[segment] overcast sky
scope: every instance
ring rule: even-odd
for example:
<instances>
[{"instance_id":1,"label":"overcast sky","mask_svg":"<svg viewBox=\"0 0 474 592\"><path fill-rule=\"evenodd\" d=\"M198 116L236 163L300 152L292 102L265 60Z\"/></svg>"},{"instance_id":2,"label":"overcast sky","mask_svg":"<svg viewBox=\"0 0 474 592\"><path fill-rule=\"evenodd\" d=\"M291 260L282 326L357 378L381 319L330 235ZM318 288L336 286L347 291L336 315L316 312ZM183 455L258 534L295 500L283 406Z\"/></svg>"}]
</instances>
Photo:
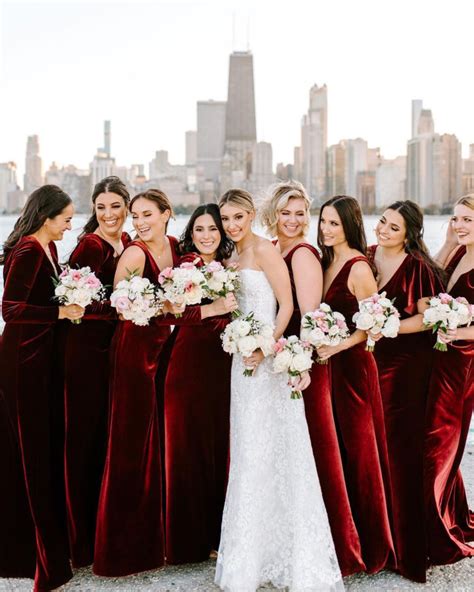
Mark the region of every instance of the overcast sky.
<instances>
[{"instance_id":1,"label":"overcast sky","mask_svg":"<svg viewBox=\"0 0 474 592\"><path fill-rule=\"evenodd\" d=\"M367 139L371 147L379 146L387 159L405 153L410 132L411 98L423 99L425 108L432 108L437 133L455 133L462 142L465 156L474 138L474 73L473 35L474 3L470 0L397 0L253 0L165 1L133 2L17 2L1 2L0 161L15 160L22 174L27 135L38 134L45 170L52 161L86 168L102 140L102 120L112 120L112 151L118 165L148 164L157 149L168 149L171 163L184 163L185 131L196 128L196 100L226 100L229 57L230 51L251 48L254 58L258 139L273 143L274 162L292 162L294 146L300 144L300 121L308 106L309 88L314 84L328 84L330 143L359 136Z\"/></svg>"}]
</instances>

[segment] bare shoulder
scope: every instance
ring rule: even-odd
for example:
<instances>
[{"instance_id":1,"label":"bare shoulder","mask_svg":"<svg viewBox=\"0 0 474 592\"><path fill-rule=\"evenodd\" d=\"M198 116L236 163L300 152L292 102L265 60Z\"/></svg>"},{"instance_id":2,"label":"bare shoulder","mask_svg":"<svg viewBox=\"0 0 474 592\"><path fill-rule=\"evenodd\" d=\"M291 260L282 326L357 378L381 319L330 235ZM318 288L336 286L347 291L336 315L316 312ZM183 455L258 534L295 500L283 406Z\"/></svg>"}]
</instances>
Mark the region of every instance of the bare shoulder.
<instances>
[{"instance_id":1,"label":"bare shoulder","mask_svg":"<svg viewBox=\"0 0 474 592\"><path fill-rule=\"evenodd\" d=\"M280 253L273 243L269 240L262 237L256 237L257 239L254 245L253 249L256 257L258 261L261 260L267 261L269 260L273 261L278 260L283 258Z\"/></svg>"},{"instance_id":2,"label":"bare shoulder","mask_svg":"<svg viewBox=\"0 0 474 592\"><path fill-rule=\"evenodd\" d=\"M145 261L145 254L141 248L135 245L131 245L124 250L122 254L120 259L121 263L135 263L138 265L143 265Z\"/></svg>"},{"instance_id":3,"label":"bare shoulder","mask_svg":"<svg viewBox=\"0 0 474 592\"><path fill-rule=\"evenodd\" d=\"M364 261L356 261L352 266L350 272L350 278L357 282L360 281L374 280L374 275L372 270L368 262Z\"/></svg>"},{"instance_id":4,"label":"bare shoulder","mask_svg":"<svg viewBox=\"0 0 474 592\"><path fill-rule=\"evenodd\" d=\"M298 248L294 253L291 260L292 267L296 266L301 267L309 268L311 267L320 266L320 262L318 258L313 251L307 248Z\"/></svg>"}]
</instances>

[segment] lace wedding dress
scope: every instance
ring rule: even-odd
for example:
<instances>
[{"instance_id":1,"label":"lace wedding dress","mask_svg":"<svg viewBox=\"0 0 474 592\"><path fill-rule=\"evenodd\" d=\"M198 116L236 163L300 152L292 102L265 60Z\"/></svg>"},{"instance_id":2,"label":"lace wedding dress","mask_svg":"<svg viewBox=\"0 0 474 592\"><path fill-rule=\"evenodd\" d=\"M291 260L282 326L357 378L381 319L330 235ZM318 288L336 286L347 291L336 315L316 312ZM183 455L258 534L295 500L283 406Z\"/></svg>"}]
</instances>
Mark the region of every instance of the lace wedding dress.
<instances>
[{"instance_id":1,"label":"lace wedding dress","mask_svg":"<svg viewBox=\"0 0 474 592\"><path fill-rule=\"evenodd\" d=\"M231 462L215 581L224 590L230 592L253 592L261 585L268 582L279 588L288 587L291 592L332 592L344 589L320 488L305 417L303 399L292 400L286 377L272 373L271 360L264 360L251 378L243 376L244 365L241 356L234 356L232 370L231 395ZM238 296L240 310L245 314L254 311L255 318L274 326L277 300L263 271L243 269L241 273L241 286Z\"/></svg>"}]
</instances>

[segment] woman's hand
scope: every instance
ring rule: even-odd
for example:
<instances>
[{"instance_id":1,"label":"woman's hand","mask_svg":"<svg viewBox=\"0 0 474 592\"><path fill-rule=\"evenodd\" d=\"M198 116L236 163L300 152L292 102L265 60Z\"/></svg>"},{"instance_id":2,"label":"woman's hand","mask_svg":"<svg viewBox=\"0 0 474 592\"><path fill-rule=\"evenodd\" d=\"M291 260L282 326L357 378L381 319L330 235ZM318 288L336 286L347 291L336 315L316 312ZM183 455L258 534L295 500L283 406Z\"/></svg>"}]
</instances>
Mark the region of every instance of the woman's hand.
<instances>
[{"instance_id":1,"label":"woman's hand","mask_svg":"<svg viewBox=\"0 0 474 592\"><path fill-rule=\"evenodd\" d=\"M163 314L165 314L182 315L186 307L185 303L184 302L178 303L172 303L166 300L163 306Z\"/></svg>"},{"instance_id":2,"label":"woman's hand","mask_svg":"<svg viewBox=\"0 0 474 592\"><path fill-rule=\"evenodd\" d=\"M234 294L230 293L223 297L219 298L211 304L214 310L214 316L218 316L227 314L237 310L238 304Z\"/></svg>"},{"instance_id":3,"label":"woman's hand","mask_svg":"<svg viewBox=\"0 0 474 592\"><path fill-rule=\"evenodd\" d=\"M458 339L460 339L458 335L458 329L447 329L447 331L446 332L440 329L439 329L437 333L438 340L443 343L445 344L449 344Z\"/></svg>"},{"instance_id":4,"label":"woman's hand","mask_svg":"<svg viewBox=\"0 0 474 592\"><path fill-rule=\"evenodd\" d=\"M457 235L454 230L453 224L451 219L450 219L447 227L445 239L445 244L449 246L453 249L459 245L457 244L459 244Z\"/></svg>"},{"instance_id":5,"label":"woman's hand","mask_svg":"<svg viewBox=\"0 0 474 592\"><path fill-rule=\"evenodd\" d=\"M369 338L370 337L374 342L378 342L383 336L384 335L380 332L376 334L372 333L370 330L366 332Z\"/></svg>"},{"instance_id":6,"label":"woman's hand","mask_svg":"<svg viewBox=\"0 0 474 592\"><path fill-rule=\"evenodd\" d=\"M339 345L335 346L324 345L316 349L317 354L321 361L325 361L334 355L346 349L344 346L344 342L341 342Z\"/></svg>"},{"instance_id":7,"label":"woman's hand","mask_svg":"<svg viewBox=\"0 0 474 592\"><path fill-rule=\"evenodd\" d=\"M311 378L309 372L307 371L302 373L300 377L295 377L289 381L289 386L292 386L296 390L300 391L304 391L309 386L311 382Z\"/></svg>"},{"instance_id":8,"label":"woman's hand","mask_svg":"<svg viewBox=\"0 0 474 592\"><path fill-rule=\"evenodd\" d=\"M253 369L254 371L263 360L265 356L264 355L261 349L258 349L252 353L251 356L247 357L243 357L244 364L246 368Z\"/></svg>"},{"instance_id":9,"label":"woman's hand","mask_svg":"<svg viewBox=\"0 0 474 592\"><path fill-rule=\"evenodd\" d=\"M86 309L76 304L70 304L72 305L59 306L58 319L68 319L74 321L81 319L84 315Z\"/></svg>"}]
</instances>

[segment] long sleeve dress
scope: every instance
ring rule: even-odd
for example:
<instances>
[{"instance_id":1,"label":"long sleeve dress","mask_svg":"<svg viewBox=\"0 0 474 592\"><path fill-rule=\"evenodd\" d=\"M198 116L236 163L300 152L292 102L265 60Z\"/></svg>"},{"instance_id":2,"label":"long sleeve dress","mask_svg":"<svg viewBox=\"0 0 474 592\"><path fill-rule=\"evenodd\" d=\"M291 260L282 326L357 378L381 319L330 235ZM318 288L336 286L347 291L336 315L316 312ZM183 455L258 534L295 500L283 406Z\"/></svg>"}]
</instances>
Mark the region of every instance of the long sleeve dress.
<instances>
[{"instance_id":1,"label":"long sleeve dress","mask_svg":"<svg viewBox=\"0 0 474 592\"><path fill-rule=\"evenodd\" d=\"M115 310L106 303L93 303L87 309L81 324L68 324L64 350L65 388L65 417L66 421L65 444L65 473L68 529L72 563L76 568L93 563L93 554L97 506L105 459L107 431L109 375L109 350L117 322ZM72 268L89 266L110 293L113 283L118 257L114 257L114 247L95 233L89 233L80 240L70 257L69 263ZM122 233L122 243L125 248L130 239L127 233Z\"/></svg>"},{"instance_id":2,"label":"long sleeve dress","mask_svg":"<svg viewBox=\"0 0 474 592\"><path fill-rule=\"evenodd\" d=\"M58 388L58 357L56 349L56 330L59 306L53 302L54 290L53 278L60 272L54 242L49 245L54 264L49 260L41 244L32 235L22 238L9 253L4 266L4 288L2 311L5 324L1 348L2 372L0 383L4 411L7 410L10 439L10 474L3 476L2 491L4 496L13 487L19 495L13 507L3 507L2 529L7 529L13 517L19 518L16 528L10 532L11 540L5 543L11 547L6 556L2 554L0 562L12 560L12 564L2 567L1 574L8 575L12 570L22 572L15 575L35 577L34 592L43 592L60 586L71 578L65 519L64 483L62 458L64 430L62 389ZM30 520L34 529L33 550L28 534ZM18 479L18 462L20 458L23 475L23 484ZM21 546L18 557L13 555L17 546ZM25 493L29 509L24 508ZM34 560L37 568L30 571Z\"/></svg>"}]
</instances>

